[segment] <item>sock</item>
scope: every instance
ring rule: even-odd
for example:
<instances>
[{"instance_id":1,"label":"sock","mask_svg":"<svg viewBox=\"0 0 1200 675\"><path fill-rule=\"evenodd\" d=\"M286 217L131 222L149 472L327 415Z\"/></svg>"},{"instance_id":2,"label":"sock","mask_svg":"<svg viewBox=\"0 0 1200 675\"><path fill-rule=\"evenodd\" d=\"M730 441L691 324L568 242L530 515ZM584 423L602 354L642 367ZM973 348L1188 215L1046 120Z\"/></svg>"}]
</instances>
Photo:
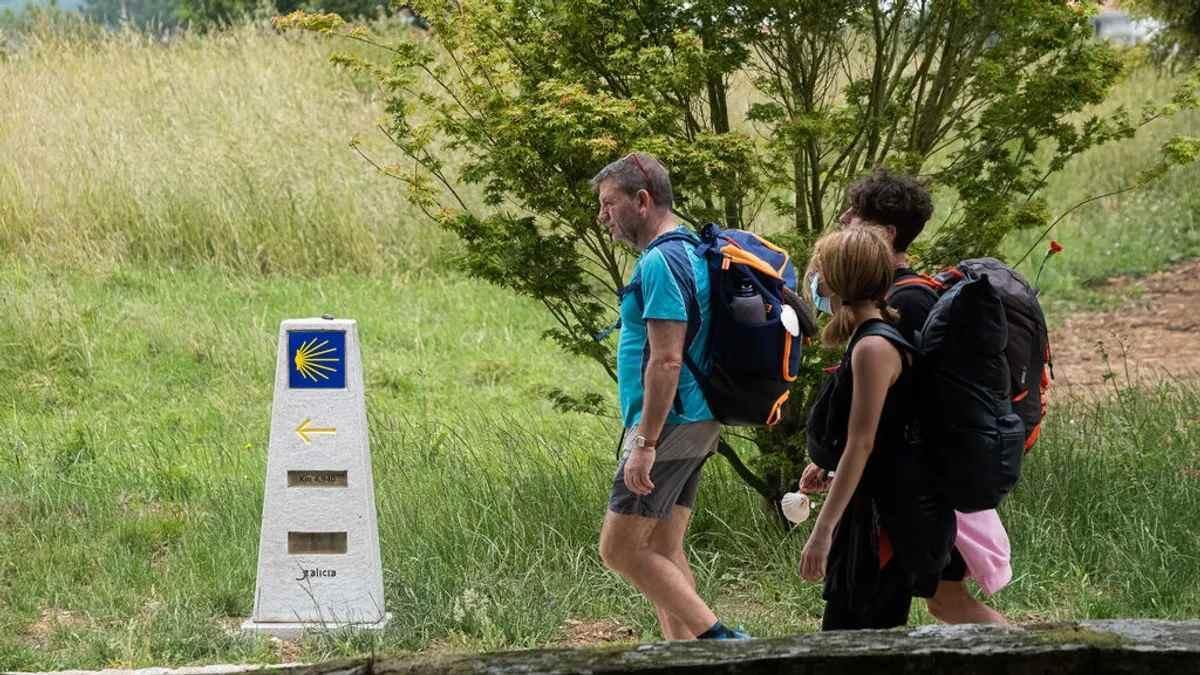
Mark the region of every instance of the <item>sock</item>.
<instances>
[{"instance_id":1,"label":"sock","mask_svg":"<svg viewBox=\"0 0 1200 675\"><path fill-rule=\"evenodd\" d=\"M702 640L709 639L716 639L726 637L729 635L730 631L719 619L715 624L706 631L698 636L696 638Z\"/></svg>"}]
</instances>

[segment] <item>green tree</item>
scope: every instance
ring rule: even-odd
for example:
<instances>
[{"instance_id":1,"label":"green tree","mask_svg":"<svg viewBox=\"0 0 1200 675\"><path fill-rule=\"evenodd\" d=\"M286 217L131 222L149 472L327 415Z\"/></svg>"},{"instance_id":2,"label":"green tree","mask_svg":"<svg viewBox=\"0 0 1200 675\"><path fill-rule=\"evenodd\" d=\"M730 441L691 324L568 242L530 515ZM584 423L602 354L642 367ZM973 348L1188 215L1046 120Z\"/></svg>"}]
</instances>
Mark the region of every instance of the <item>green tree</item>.
<instances>
[{"instance_id":1,"label":"green tree","mask_svg":"<svg viewBox=\"0 0 1200 675\"><path fill-rule=\"evenodd\" d=\"M655 153L670 167L680 216L693 222L715 218L731 226L764 230L787 242L798 259L836 214L848 181L879 164L927 176L934 187L954 192L954 204L920 252L929 265L995 252L1007 233L1050 224L1052 209L1037 196L1049 177L1090 146L1130 137L1139 127L1184 105L1195 105L1194 88L1180 93L1176 105L1085 114L1104 99L1125 68L1120 54L1092 40L1088 13L1095 3L1040 0L776 0L736 4L691 0L504 0L497 2L413 2L432 25L432 40L385 45L362 28L345 26L337 17L296 13L277 22L375 44L392 55L388 68L343 55L335 62L374 75L389 94L387 131L398 153L398 162L370 161L397 180L429 218L460 237L465 268L474 275L542 302L559 325L548 335L569 352L593 358L612 375L612 347L590 338L615 316L614 292L622 283L630 258L595 221L595 202L587 180L607 162L633 149ZM814 366L792 394L797 403L783 428L755 433L760 452L751 471L723 448L748 483L773 498L797 475L803 456L803 413L818 372ZM598 397L580 399L560 394L561 401L595 406ZM1183 161L1181 153L1167 154L1163 161Z\"/></svg>"},{"instance_id":2,"label":"green tree","mask_svg":"<svg viewBox=\"0 0 1200 675\"><path fill-rule=\"evenodd\" d=\"M919 243L916 253L929 265L945 265L966 257L993 254L1008 233L1046 223L1052 209L1038 197L1048 178L1076 155L1096 145L1132 136L1138 128L1171 111L1160 107L1085 116L1079 114L1103 101L1125 66L1118 52L1092 39L1085 3L1017 0L983 3L961 2L880 2L799 0L766 3L774 30L754 44L759 57L752 66L758 88L770 101L751 106L750 119L768 124L777 166L787 167L794 201L789 210L796 230L818 230L826 225L848 182L879 164L927 177L933 187L953 189L957 201L933 236Z\"/></svg>"}]
</instances>

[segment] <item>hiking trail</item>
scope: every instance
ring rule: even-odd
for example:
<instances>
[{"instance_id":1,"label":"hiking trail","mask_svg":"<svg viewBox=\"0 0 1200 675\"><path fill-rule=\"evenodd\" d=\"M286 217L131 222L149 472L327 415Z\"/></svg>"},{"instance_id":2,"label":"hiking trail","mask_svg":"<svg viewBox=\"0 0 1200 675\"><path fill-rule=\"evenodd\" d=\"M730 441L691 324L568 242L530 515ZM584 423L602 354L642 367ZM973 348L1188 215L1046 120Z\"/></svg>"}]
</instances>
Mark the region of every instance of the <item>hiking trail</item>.
<instances>
[{"instance_id":1,"label":"hiking trail","mask_svg":"<svg viewBox=\"0 0 1200 675\"><path fill-rule=\"evenodd\" d=\"M1093 390L1118 384L1151 385L1166 379L1200 380L1200 260L1191 260L1139 278L1115 276L1099 285L1100 292L1126 298L1118 307L1108 311L1073 313L1050 334L1056 378L1052 389Z\"/></svg>"}]
</instances>

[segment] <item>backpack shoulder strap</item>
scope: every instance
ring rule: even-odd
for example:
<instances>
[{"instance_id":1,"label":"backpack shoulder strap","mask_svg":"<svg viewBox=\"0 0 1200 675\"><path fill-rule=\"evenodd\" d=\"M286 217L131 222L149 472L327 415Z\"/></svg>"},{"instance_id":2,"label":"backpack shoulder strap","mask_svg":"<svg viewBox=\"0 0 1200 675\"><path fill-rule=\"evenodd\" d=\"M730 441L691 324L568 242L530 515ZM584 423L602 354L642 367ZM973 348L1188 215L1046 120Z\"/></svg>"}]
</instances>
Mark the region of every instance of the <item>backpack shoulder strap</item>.
<instances>
[{"instance_id":1,"label":"backpack shoulder strap","mask_svg":"<svg viewBox=\"0 0 1200 675\"><path fill-rule=\"evenodd\" d=\"M643 255L660 246L674 241L684 241L698 247L702 243L697 236L688 230L675 230L660 236L643 251ZM635 276L629 284L623 286L616 291L618 303L628 294L632 293L640 306L643 302L642 295L641 280ZM613 332L621 328L622 324L619 316L614 322L597 332L591 337L598 343L602 342ZM684 295L688 294L691 288L694 296L694 283L688 285L687 280L681 277L674 265L670 265L673 256L664 256ZM692 316L689 304L689 325Z\"/></svg>"},{"instance_id":2,"label":"backpack shoulder strap","mask_svg":"<svg viewBox=\"0 0 1200 675\"><path fill-rule=\"evenodd\" d=\"M874 320L855 336L853 343L848 346L845 356L846 364L850 361L854 346L863 338L871 336L883 337L895 346L901 353L901 359L902 373L910 370L915 364L919 352L899 331L896 327L887 321L879 320ZM907 353L911 358L904 358Z\"/></svg>"},{"instance_id":3,"label":"backpack shoulder strap","mask_svg":"<svg viewBox=\"0 0 1200 675\"><path fill-rule=\"evenodd\" d=\"M886 294L886 300L890 302L893 297L900 292L909 289L914 289L931 295L936 299L944 289L944 285L935 278L919 274L918 275L901 280L893 284Z\"/></svg>"},{"instance_id":4,"label":"backpack shoulder strap","mask_svg":"<svg viewBox=\"0 0 1200 675\"><path fill-rule=\"evenodd\" d=\"M698 247L700 241L696 235L686 230L676 230L667 233L657 238L642 252L643 257L663 245L675 242L686 242ZM668 254L663 255L671 272L685 297L685 304L687 304L689 292L694 292L694 285L691 281L690 274L684 274L683 266L678 264L679 257ZM626 293L633 293L640 304L642 300L641 280L636 276L630 283L617 290L618 302Z\"/></svg>"},{"instance_id":5,"label":"backpack shoulder strap","mask_svg":"<svg viewBox=\"0 0 1200 675\"><path fill-rule=\"evenodd\" d=\"M964 280L967 276L961 266L951 266L940 272L931 279L939 285L939 291L944 291Z\"/></svg>"},{"instance_id":6,"label":"backpack shoulder strap","mask_svg":"<svg viewBox=\"0 0 1200 675\"><path fill-rule=\"evenodd\" d=\"M701 245L701 241L695 234L685 229L678 229L661 235L648 245L643 254L647 253L652 250L660 246L671 242L680 241L685 241L695 246Z\"/></svg>"},{"instance_id":7,"label":"backpack shoulder strap","mask_svg":"<svg viewBox=\"0 0 1200 675\"><path fill-rule=\"evenodd\" d=\"M864 337L873 336L883 337L901 349L906 350L914 354L917 352L916 347L906 340L895 326L885 321L875 320L865 327L855 338L854 342L856 343ZM851 351L854 345L852 345L847 351Z\"/></svg>"}]
</instances>

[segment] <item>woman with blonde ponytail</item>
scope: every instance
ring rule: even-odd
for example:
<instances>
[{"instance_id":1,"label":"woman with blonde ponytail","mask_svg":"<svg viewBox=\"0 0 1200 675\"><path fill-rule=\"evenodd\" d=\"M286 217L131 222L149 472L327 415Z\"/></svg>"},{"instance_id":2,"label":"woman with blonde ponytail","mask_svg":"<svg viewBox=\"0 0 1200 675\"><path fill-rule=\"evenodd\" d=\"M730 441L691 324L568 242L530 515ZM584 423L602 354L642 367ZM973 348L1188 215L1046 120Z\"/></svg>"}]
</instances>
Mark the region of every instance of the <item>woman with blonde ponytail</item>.
<instances>
[{"instance_id":1,"label":"woman with blonde ponytail","mask_svg":"<svg viewBox=\"0 0 1200 675\"><path fill-rule=\"evenodd\" d=\"M915 350L894 327L899 315L885 301L895 273L890 246L873 227L850 227L827 234L816 243L809 269L810 289L816 307L833 315L821 337L827 346L847 346L841 365L824 386L808 419L808 450L814 462L801 477L801 492L830 492L801 555L800 575L811 582L825 578L823 630L886 628L906 624L912 596L930 597L935 590L954 538L954 512L938 492L934 475L913 438L915 392L912 371Z\"/></svg>"}]
</instances>

